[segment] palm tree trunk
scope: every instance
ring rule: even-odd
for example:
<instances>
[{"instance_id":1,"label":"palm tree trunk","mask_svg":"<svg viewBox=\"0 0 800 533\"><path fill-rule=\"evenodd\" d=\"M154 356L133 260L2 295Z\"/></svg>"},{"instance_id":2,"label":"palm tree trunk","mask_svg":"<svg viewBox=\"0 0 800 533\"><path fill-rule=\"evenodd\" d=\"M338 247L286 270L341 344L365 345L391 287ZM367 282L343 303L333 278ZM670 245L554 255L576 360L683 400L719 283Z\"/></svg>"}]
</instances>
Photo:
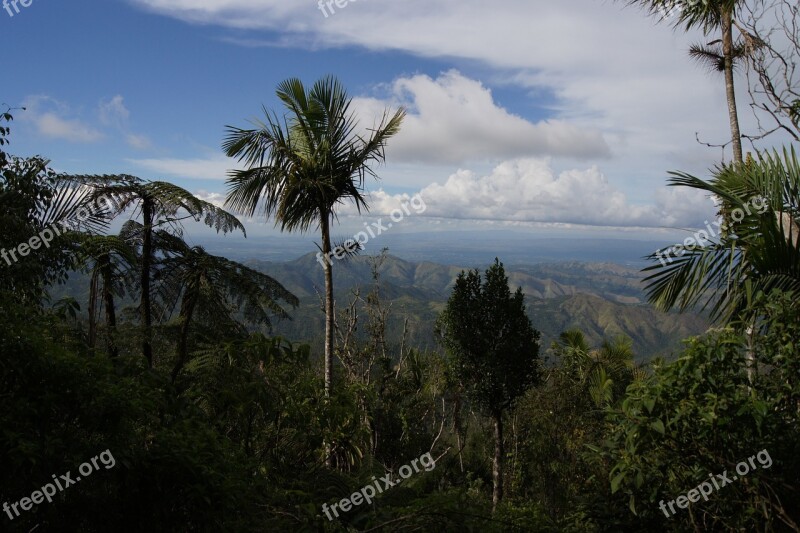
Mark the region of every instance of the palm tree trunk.
<instances>
[{"instance_id":1,"label":"palm tree trunk","mask_svg":"<svg viewBox=\"0 0 800 533\"><path fill-rule=\"evenodd\" d=\"M743 160L742 148L735 92L733 66L734 68L733 47L732 16L732 12L724 10L721 14L721 21L723 48L724 64L724 74L728 107L734 163L742 164Z\"/></svg>"},{"instance_id":2,"label":"palm tree trunk","mask_svg":"<svg viewBox=\"0 0 800 533\"><path fill-rule=\"evenodd\" d=\"M106 341L107 352L110 358L114 358L118 356L118 349L115 344L116 328L116 324L115 305L112 287L113 280L110 259L109 255L105 255L100 258L101 262L101 272L103 280L103 297L105 310L106 326L107 330Z\"/></svg>"},{"instance_id":3,"label":"palm tree trunk","mask_svg":"<svg viewBox=\"0 0 800 533\"><path fill-rule=\"evenodd\" d=\"M323 265L325 281L325 332L324 373L325 395L330 397L332 385L332 374L334 331L334 300L333 293L332 260L330 257L331 248L329 220L329 216L326 212L322 218L321 228L322 234L322 248L324 258Z\"/></svg>"},{"instance_id":4,"label":"palm tree trunk","mask_svg":"<svg viewBox=\"0 0 800 533\"><path fill-rule=\"evenodd\" d=\"M503 496L502 460L504 454L503 445L503 436L502 411L496 411L493 415L495 443L494 457L493 462L493 485L492 512L494 513L498 504L501 500Z\"/></svg>"},{"instance_id":5,"label":"palm tree trunk","mask_svg":"<svg viewBox=\"0 0 800 533\"><path fill-rule=\"evenodd\" d=\"M142 203L142 212L144 228L142 247L142 263L140 280L141 284L141 318L143 329L143 337L142 346L143 354L147 361L149 368L153 369L153 359L151 339L151 329L152 323L150 293L150 274L152 259L152 248L153 216L152 206L149 200L145 199Z\"/></svg>"},{"instance_id":6,"label":"palm tree trunk","mask_svg":"<svg viewBox=\"0 0 800 533\"><path fill-rule=\"evenodd\" d=\"M324 381L325 397L329 398L332 391L332 374L334 329L334 308L333 289L332 266L330 232L330 217L328 213L323 213L321 217L322 249L324 259L323 264L325 283L325 336L324 359ZM330 443L325 441L325 460L328 467L332 467L332 452Z\"/></svg>"}]
</instances>

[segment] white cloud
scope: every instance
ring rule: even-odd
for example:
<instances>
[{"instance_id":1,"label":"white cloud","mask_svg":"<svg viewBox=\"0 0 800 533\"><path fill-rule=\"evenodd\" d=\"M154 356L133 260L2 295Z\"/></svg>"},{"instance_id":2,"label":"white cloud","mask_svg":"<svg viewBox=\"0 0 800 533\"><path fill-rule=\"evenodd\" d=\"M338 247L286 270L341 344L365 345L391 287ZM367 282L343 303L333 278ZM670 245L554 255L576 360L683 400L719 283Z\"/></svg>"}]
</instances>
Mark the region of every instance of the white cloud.
<instances>
[{"instance_id":1,"label":"white cloud","mask_svg":"<svg viewBox=\"0 0 800 533\"><path fill-rule=\"evenodd\" d=\"M202 189L194 193L196 197L204 201L206 201L216 206L221 208L225 208L225 195L221 193L214 192L210 192L204 189Z\"/></svg>"},{"instance_id":2,"label":"white cloud","mask_svg":"<svg viewBox=\"0 0 800 533\"><path fill-rule=\"evenodd\" d=\"M360 215L351 203L342 204L337 211L344 225L348 219L385 217L407 205L417 223L424 218L427 224L441 222L460 225L464 222L508 226L552 227L597 226L601 227L674 229L679 228L700 228L715 215L715 206L703 193L684 187L663 187L646 203L632 203L624 192L614 187L597 167L554 171L550 159L524 158L502 162L486 174L460 169L448 177L443 184L435 182L414 193L389 194L382 188L368 193L369 213ZM222 206L224 194L202 191L203 198ZM418 195L421 200L411 200Z\"/></svg>"},{"instance_id":3,"label":"white cloud","mask_svg":"<svg viewBox=\"0 0 800 533\"><path fill-rule=\"evenodd\" d=\"M390 140L387 151L394 160L442 164L460 164L477 160L499 160L517 157L544 156L567 156L576 158L605 157L609 155L609 149L599 131L588 131L560 120L543 121L535 124L508 112L494 101L491 91L478 81L469 79L453 69L435 79L422 75L397 79L392 85L392 99L382 100L362 98L355 101L355 105L361 110L362 120L382 116L384 108L402 105L407 108L408 114L398 135Z\"/></svg>"},{"instance_id":4,"label":"white cloud","mask_svg":"<svg viewBox=\"0 0 800 533\"><path fill-rule=\"evenodd\" d=\"M142 150L150 148L152 144L148 137L138 134L131 133L129 124L130 112L124 103L124 99L122 95L117 95L107 101L101 101L98 107L98 113L101 123L107 126L113 127L119 131L128 145L135 149Z\"/></svg>"},{"instance_id":5,"label":"white cloud","mask_svg":"<svg viewBox=\"0 0 800 533\"><path fill-rule=\"evenodd\" d=\"M88 143L94 142L103 138L103 135L98 131L82 123L78 120L70 120L62 118L53 113L44 113L35 119L36 124L39 132L47 137L66 140L71 142Z\"/></svg>"},{"instance_id":6,"label":"white cloud","mask_svg":"<svg viewBox=\"0 0 800 533\"><path fill-rule=\"evenodd\" d=\"M148 9L188 21L238 28L279 30L285 36L292 33L305 36L317 46L356 45L378 50L395 49L422 56L476 60L496 68L520 72L516 82L563 91L564 96L584 99L601 90L593 99L627 100L628 107L638 107L644 100L652 104L664 99L672 102L675 95L663 94L683 83L680 93L691 96L699 87L694 82L706 80L704 73L690 64L684 55L685 43L691 38L677 39L667 25L653 26L653 21L636 9L624 9L623 4L567 0L556 2L541 0L507 0L501 4L476 0L408 0L404 1L372 0L354 4L325 20L314 2L289 2L278 0L133 0ZM638 90L654 81L661 83L671 79L674 83L660 91L643 93ZM586 109L586 100L583 106L569 113L608 112L607 108Z\"/></svg>"},{"instance_id":7,"label":"white cloud","mask_svg":"<svg viewBox=\"0 0 800 533\"><path fill-rule=\"evenodd\" d=\"M124 106L124 99L121 95L117 95L108 101L101 101L98 107L99 116L102 123L108 125L112 125L121 128L126 126L130 116L130 111Z\"/></svg>"},{"instance_id":8,"label":"white cloud","mask_svg":"<svg viewBox=\"0 0 800 533\"><path fill-rule=\"evenodd\" d=\"M452 174L441 185L438 180L414 193L391 194L380 188L367 193L370 217L387 216L397 209L410 205L412 198L418 194L424 204L424 210L412 209L415 217L423 217L429 222L439 219L503 224L569 227L574 225L624 228L628 227L670 229L703 227L705 221L715 216L715 206L704 193L684 187L661 187L644 203L632 202L623 191L612 185L597 166L581 169L572 169L556 172L549 158L520 158L504 161L485 173L462 169ZM191 179L223 180L231 166L231 159L219 155L203 159L145 159L128 161L158 174ZM202 190L199 196L222 207L225 198L224 194ZM360 216L353 205L345 203L336 212L344 219Z\"/></svg>"},{"instance_id":9,"label":"white cloud","mask_svg":"<svg viewBox=\"0 0 800 533\"><path fill-rule=\"evenodd\" d=\"M703 38L696 32L673 31L668 23L657 25L640 10L625 6L623 2L588 2L584 0L507 0L498 3L481 0L362 0L325 19L314 2L288 2L284 0L131 0L146 9L194 23L236 29L219 36L252 45L266 41L277 46L305 46L312 49L355 46L378 51L393 50L448 62L454 60L481 71L484 87L509 85L554 97L548 100L551 121L531 125L507 112L479 85L435 83L423 76L403 77L411 102L439 102L445 107L411 117L405 128L433 141L432 148L416 144L410 134L389 145L389 156L456 161L464 152L443 139L426 134L425 126L438 126L441 120L459 119L453 111L485 109L516 131L526 133L529 145L540 151L525 151L516 137L509 143L483 142L488 134L457 131L457 135L483 155L500 145L506 158L547 154L550 148L555 156L569 155L564 142L578 131L588 136L600 131L614 157L603 167L617 181L625 180L629 194L642 185L649 191L663 185L663 171L676 167L698 172L713 165L720 153L694 143L696 132L707 142L724 143L729 136L723 81L719 76L710 75L687 59L686 50L691 42ZM743 131L753 131L753 121L742 104ZM598 145L575 146L578 155L588 156ZM459 104L457 95L472 94L476 99ZM454 129L442 125L443 134L452 134ZM686 160L696 166L682 167Z\"/></svg>"},{"instance_id":10,"label":"white cloud","mask_svg":"<svg viewBox=\"0 0 800 533\"><path fill-rule=\"evenodd\" d=\"M106 139L106 134L99 128L92 125L87 121L74 116L80 114L67 104L45 95L37 95L26 98L24 102L25 111L20 116L21 121L33 124L39 134L50 138L79 143L93 143ZM148 149L152 144L147 136L130 133L128 124L130 113L124 104L124 99L120 94L108 100L102 100L98 103L96 113L96 120L100 125L117 130L128 145L137 149Z\"/></svg>"},{"instance_id":11,"label":"white cloud","mask_svg":"<svg viewBox=\"0 0 800 533\"><path fill-rule=\"evenodd\" d=\"M144 150L150 148L152 144L149 138L143 135L127 134L125 137L126 143L133 148L140 150Z\"/></svg>"},{"instance_id":12,"label":"white cloud","mask_svg":"<svg viewBox=\"0 0 800 533\"><path fill-rule=\"evenodd\" d=\"M40 95L26 98L24 102L25 111L20 116L20 121L32 123L39 134L49 138L58 139L79 143L92 143L103 139L103 134L96 129L76 118L68 118L73 114L69 106L49 97Z\"/></svg>"},{"instance_id":13,"label":"white cloud","mask_svg":"<svg viewBox=\"0 0 800 533\"><path fill-rule=\"evenodd\" d=\"M158 174L188 179L216 180L221 181L226 179L228 171L234 167L234 160L221 155L215 155L207 158L185 159L166 158L158 159L127 159L126 161Z\"/></svg>"},{"instance_id":14,"label":"white cloud","mask_svg":"<svg viewBox=\"0 0 800 533\"><path fill-rule=\"evenodd\" d=\"M659 193L653 204L632 204L624 193L613 186L596 166L584 170L576 169L556 173L547 159L518 159L499 164L489 175L480 175L467 170L460 170L450 176L444 184L435 183L421 190L420 194L427 207L424 216L454 219L576 224L601 226L670 227L696 225L704 213L713 214L713 204L694 191L683 188L674 188L665 193Z\"/></svg>"}]
</instances>

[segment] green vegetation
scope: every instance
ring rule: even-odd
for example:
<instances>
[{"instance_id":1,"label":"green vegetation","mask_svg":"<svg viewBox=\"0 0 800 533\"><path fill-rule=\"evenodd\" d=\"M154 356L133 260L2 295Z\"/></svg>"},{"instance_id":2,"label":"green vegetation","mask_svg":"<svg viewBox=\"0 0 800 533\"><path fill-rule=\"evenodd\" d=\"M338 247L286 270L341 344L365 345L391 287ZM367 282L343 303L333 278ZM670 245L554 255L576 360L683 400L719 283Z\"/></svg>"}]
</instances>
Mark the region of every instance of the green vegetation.
<instances>
[{"instance_id":1,"label":"green vegetation","mask_svg":"<svg viewBox=\"0 0 800 533\"><path fill-rule=\"evenodd\" d=\"M45 159L19 159L6 153L11 112L0 114L0 247L17 254L0 262L0 498L3 508L3 530L20 531L499 531L798 531L800 522L800 340L798 285L800 166L792 149L718 167L710 182L676 172L672 184L698 188L719 197L724 224L718 240L696 248L677 244L678 258L649 267L648 296L664 310L710 306L714 327L687 339L677 358L642 359L633 344L652 335L644 305L621 317L621 303L637 302L636 277L600 266L591 282L579 282L581 266L568 266L547 278L535 278L535 268L508 274L499 259L482 274L426 264L413 266L382 254L353 260L357 269L336 271L359 282L334 302L332 266L324 266L325 295L314 310L300 301L312 294L317 264L312 255L284 268L285 276L216 256L184 241L183 221L193 219L226 234L245 229L235 216L170 183L127 176L66 176L53 171ZM346 91L331 77L307 91L297 79L284 82L277 93L290 112L285 121L273 115L255 131L232 128L224 149L249 167L230 176L229 205L250 215L261 209L288 231L320 226L323 255L331 251L330 225L342 200L365 208L364 182L403 120L402 109L383 121L368 140L358 136ZM59 474L71 471L105 449L112 453L116 464L60 492L49 502L16 505ZM412 460L430 452L436 465L329 519L321 505L343 499L384 477L397 478ZM273 331L293 319L322 321L322 349L288 340ZM682 15L686 24L728 24L733 7L718 1L715 10ZM567 327L558 312L568 305L595 308L593 321ZM57 299L57 285L77 271L85 275L88 291ZM692 490L721 472L740 474L702 499L692 497ZM438 342L423 350L417 342L425 321ZM672 335L687 332L685 315L669 323ZM525 291L563 300L526 301ZM552 343L542 343L539 329L550 328ZM638 331L639 340L619 335L621 330ZM755 197L763 209L744 213ZM117 236L109 233L112 222L123 222ZM398 318L395 303L408 306ZM750 459L746 477L738 468Z\"/></svg>"},{"instance_id":2,"label":"green vegetation","mask_svg":"<svg viewBox=\"0 0 800 533\"><path fill-rule=\"evenodd\" d=\"M486 271L484 285L477 270L459 274L452 294L437 324L437 330L448 353L454 378L471 403L491 418L494 428L495 449L492 468L493 490L492 502L494 511L503 496L503 462L504 454L503 419L506 412L522 394L534 385L538 377L538 342L540 334L533 327L525 312L524 295L519 287L512 296L508 286L508 281L502 264L496 259L495 264Z\"/></svg>"}]
</instances>

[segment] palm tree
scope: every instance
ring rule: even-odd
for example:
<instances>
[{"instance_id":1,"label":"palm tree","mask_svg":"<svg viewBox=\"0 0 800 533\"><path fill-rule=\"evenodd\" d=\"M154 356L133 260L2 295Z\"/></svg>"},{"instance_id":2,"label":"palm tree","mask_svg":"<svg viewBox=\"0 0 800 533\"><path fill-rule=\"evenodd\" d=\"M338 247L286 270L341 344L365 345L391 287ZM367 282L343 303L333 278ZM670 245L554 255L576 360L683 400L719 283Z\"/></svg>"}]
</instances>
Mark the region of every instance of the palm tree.
<instances>
[{"instance_id":1,"label":"palm tree","mask_svg":"<svg viewBox=\"0 0 800 533\"><path fill-rule=\"evenodd\" d=\"M665 12L673 13L679 11L673 20L673 27L683 27L687 31L694 28L699 28L707 35L716 30L721 31L721 51L730 126L734 162L741 164L743 160L741 138L734 86L734 65L739 48L734 43L733 34L734 18L738 7L743 4L743 0L626 0L629 5L639 5L653 15L663 17ZM698 46L694 46L693 55L697 57Z\"/></svg>"},{"instance_id":2,"label":"palm tree","mask_svg":"<svg viewBox=\"0 0 800 533\"><path fill-rule=\"evenodd\" d=\"M677 308L681 311L699 304L710 309L712 318L725 320L740 319L737 323L747 329L755 317L748 316L747 304L757 292L768 293L774 289L785 291L800 291L800 169L795 150L763 155L742 165L724 165L718 168L709 182L684 173L672 172L671 185L686 186L709 192L723 200L722 211L726 213L718 237L694 246L674 245L666 262L655 253L648 257L655 262L644 270L652 272L645 280L649 301L663 310Z\"/></svg>"},{"instance_id":3,"label":"palm tree","mask_svg":"<svg viewBox=\"0 0 800 533\"><path fill-rule=\"evenodd\" d=\"M116 313L114 295L122 297L125 293L125 284L121 281L136 268L137 260L135 252L124 239L118 236L88 235L81 237L80 254L84 263L90 272L90 289L88 310L89 318L89 348L94 349L96 343L97 329L98 300L101 300L104 307L107 331L106 336L106 347L109 357L114 358L119 354L114 340L116 329Z\"/></svg>"},{"instance_id":4,"label":"palm tree","mask_svg":"<svg viewBox=\"0 0 800 533\"><path fill-rule=\"evenodd\" d=\"M140 311L143 330L142 350L150 368L153 368L152 336L151 271L154 259L153 234L156 227L166 225L179 228L181 219L192 218L225 233L239 229L246 235L244 228L237 218L226 211L196 197L186 190L170 183L158 181L146 181L131 175L106 175L102 176L76 176L76 178L94 187L94 197L110 199L117 215L133 208L133 216L140 212L142 220L140 268L140 286L141 292Z\"/></svg>"},{"instance_id":5,"label":"palm tree","mask_svg":"<svg viewBox=\"0 0 800 533\"><path fill-rule=\"evenodd\" d=\"M281 230L306 232L313 224L319 228L321 236L321 253L328 259L332 250L330 233L337 206L351 200L359 211L369 209L363 190L367 176L378 177L370 165L385 161L384 149L387 140L398 132L405 114L402 108L389 117L388 110L366 138L357 131L357 121L351 108L351 99L339 81L332 77L326 77L316 82L308 91L299 79L289 79L279 84L276 94L289 112L282 118L264 109L265 122L255 121L256 129L243 129L229 126L223 148L227 155L244 163L247 169L230 171L226 206L252 217L260 209L265 217L274 217ZM325 392L328 397L331 391L334 329L334 310L332 265L329 259L323 262L325 281Z\"/></svg>"},{"instance_id":6,"label":"palm tree","mask_svg":"<svg viewBox=\"0 0 800 533\"><path fill-rule=\"evenodd\" d=\"M205 323L216 326L225 325L244 330L234 315L240 313L247 322L271 327L270 314L282 318L290 318L288 314L276 301L281 299L296 308L300 301L272 277L249 268L237 262L209 254L200 246L189 247L181 238L159 230L154 236L157 247L163 251L165 256L155 277L160 309L169 315L179 307L178 318L179 334L177 346L177 358L171 374L173 384L188 359L188 339L192 321L199 318Z\"/></svg>"}]
</instances>

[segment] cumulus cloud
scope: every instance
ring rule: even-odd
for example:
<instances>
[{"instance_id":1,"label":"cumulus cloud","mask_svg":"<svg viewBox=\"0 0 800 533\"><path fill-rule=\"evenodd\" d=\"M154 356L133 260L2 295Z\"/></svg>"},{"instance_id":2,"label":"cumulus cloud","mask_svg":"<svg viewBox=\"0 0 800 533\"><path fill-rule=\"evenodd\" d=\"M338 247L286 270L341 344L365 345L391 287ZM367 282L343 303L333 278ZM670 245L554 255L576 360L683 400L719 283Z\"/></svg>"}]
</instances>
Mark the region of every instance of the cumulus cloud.
<instances>
[{"instance_id":1,"label":"cumulus cloud","mask_svg":"<svg viewBox=\"0 0 800 533\"><path fill-rule=\"evenodd\" d=\"M700 191L683 187L663 187L646 203L632 202L625 193L612 185L598 167L555 171L549 158L522 158L505 161L486 173L458 170L441 183L435 182L414 193L391 194L381 188L367 194L370 207L368 217L385 217L404 206L413 213L414 220L425 218L425 225L451 221L519 226L534 225L540 227L597 226L602 227L680 229L704 227L704 220L712 220L716 211L713 202ZM349 218L362 217L353 205L345 203L336 210L343 222ZM202 191L202 197L219 205L224 202L224 194Z\"/></svg>"},{"instance_id":2,"label":"cumulus cloud","mask_svg":"<svg viewBox=\"0 0 800 533\"><path fill-rule=\"evenodd\" d=\"M425 216L469 220L486 220L520 222L559 223L604 226L665 227L690 226L702 219L703 213L713 214L713 204L694 191L683 188L675 188L658 195L653 204L635 204L630 202L624 193L611 185L605 175L595 166L585 169L575 169L555 172L547 159L519 159L503 162L486 175L480 175L468 170L460 170L449 177L443 184L435 183L421 190L420 194L427 206Z\"/></svg>"},{"instance_id":3,"label":"cumulus cloud","mask_svg":"<svg viewBox=\"0 0 800 533\"><path fill-rule=\"evenodd\" d=\"M92 143L103 139L103 133L77 118L72 118L73 111L65 104L47 96L40 95L27 98L24 102L25 112L20 115L21 121L33 124L39 134L52 139L59 139L77 143Z\"/></svg>"},{"instance_id":4,"label":"cumulus cloud","mask_svg":"<svg viewBox=\"0 0 800 533\"><path fill-rule=\"evenodd\" d=\"M401 133L387 144L386 184L420 187L424 166L443 165L476 169L508 158L552 156L561 167L581 166L577 160L600 164L612 183L640 204L652 203L655 191L664 187L666 170L679 169L702 175L720 159L720 152L695 142L696 133L705 142L722 145L730 138L723 81L719 76L709 75L685 56L690 43L704 38L697 32L674 31L667 22L660 24L624 2L587 2L583 0L506 0L500 3L481 0L375 0L354 2L325 19L314 2L287 2L283 0L130 0L147 10L189 22L213 26L219 39L245 46L302 47L313 50L359 47L380 53L397 52L422 58L421 70L434 64L456 65L467 76L451 73L430 77L405 73L388 85L388 93L373 93L358 102L370 118L390 104L406 103L412 111ZM500 95L505 90L530 93L529 102L519 101L512 111ZM421 166L408 180L393 179L397 163ZM741 110L742 132L756 131L752 116ZM528 102L532 107L531 115L517 116Z\"/></svg>"},{"instance_id":5,"label":"cumulus cloud","mask_svg":"<svg viewBox=\"0 0 800 533\"><path fill-rule=\"evenodd\" d=\"M625 228L689 229L704 226L705 222L714 218L716 211L714 204L703 192L684 187L662 187L646 202L632 202L623 191L613 185L596 165L581 169L555 170L549 158L519 158L502 162L486 173L463 169L453 173L441 183L436 181L414 193L391 194L380 188L367 194L370 217L388 216L395 210L422 202L423 209L413 208L414 217L424 217L427 224L445 220L510 225L528 225L568 227L574 225ZM193 160L130 160L157 173L190 178L205 178L218 179L230 165L230 159L214 158ZM338 207L337 212L343 219L362 216L352 204L346 203ZM199 197L223 206L224 194L202 190Z\"/></svg>"},{"instance_id":6,"label":"cumulus cloud","mask_svg":"<svg viewBox=\"0 0 800 533\"><path fill-rule=\"evenodd\" d=\"M609 155L608 146L599 131L581 128L561 120L550 120L533 123L509 112L495 102L490 90L480 82L466 77L453 69L435 79L424 75L399 78L392 85L391 98L384 100L362 98L355 101L365 120L381 115L385 108L403 105L409 112L398 135L390 141L388 151L394 160L443 164L459 164L482 159L497 160L519 157L542 156L567 156L577 158L605 157Z\"/></svg>"}]
</instances>

